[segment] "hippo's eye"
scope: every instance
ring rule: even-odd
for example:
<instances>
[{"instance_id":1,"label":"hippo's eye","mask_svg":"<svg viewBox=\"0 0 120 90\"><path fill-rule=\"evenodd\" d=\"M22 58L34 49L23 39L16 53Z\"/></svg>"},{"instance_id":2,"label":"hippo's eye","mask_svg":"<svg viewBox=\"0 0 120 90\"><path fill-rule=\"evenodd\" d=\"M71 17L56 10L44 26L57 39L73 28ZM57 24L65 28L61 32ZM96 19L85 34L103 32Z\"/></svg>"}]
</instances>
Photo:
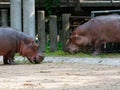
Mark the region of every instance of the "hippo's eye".
<instances>
[{"instance_id":1,"label":"hippo's eye","mask_svg":"<svg viewBox=\"0 0 120 90\"><path fill-rule=\"evenodd\" d=\"M33 51L37 51L38 48L31 44L29 44L27 48L32 50Z\"/></svg>"}]
</instances>

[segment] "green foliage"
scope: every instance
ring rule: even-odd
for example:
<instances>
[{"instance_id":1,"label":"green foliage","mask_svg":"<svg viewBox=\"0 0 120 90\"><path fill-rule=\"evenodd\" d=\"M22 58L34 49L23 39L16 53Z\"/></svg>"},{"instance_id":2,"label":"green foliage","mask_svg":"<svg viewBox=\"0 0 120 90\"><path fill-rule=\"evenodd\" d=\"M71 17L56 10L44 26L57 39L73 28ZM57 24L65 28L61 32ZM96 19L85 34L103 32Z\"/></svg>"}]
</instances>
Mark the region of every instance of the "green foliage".
<instances>
[{"instance_id":1,"label":"green foliage","mask_svg":"<svg viewBox=\"0 0 120 90\"><path fill-rule=\"evenodd\" d=\"M105 53L95 56L91 53L85 53L79 52L81 53L72 54L65 52L61 50L57 50L59 51L53 52L47 51L45 54L45 56L51 56L55 57L53 56L62 57L73 57L84 58L82 57L87 58L120 58L120 54L118 53Z\"/></svg>"},{"instance_id":2,"label":"green foliage","mask_svg":"<svg viewBox=\"0 0 120 90\"><path fill-rule=\"evenodd\" d=\"M47 12L49 15L53 14L52 7L53 9L53 6L57 8L60 6L60 0L45 0L45 8Z\"/></svg>"},{"instance_id":3,"label":"green foliage","mask_svg":"<svg viewBox=\"0 0 120 90\"><path fill-rule=\"evenodd\" d=\"M46 51L49 52L50 50L50 40L48 40L46 48ZM63 43L59 42L57 44L57 50L62 50L62 44Z\"/></svg>"},{"instance_id":4,"label":"green foliage","mask_svg":"<svg viewBox=\"0 0 120 90\"><path fill-rule=\"evenodd\" d=\"M65 52L61 50L59 50L55 52L46 51L45 56L55 56L68 57L92 57L94 56L90 53L82 53L72 54Z\"/></svg>"}]
</instances>

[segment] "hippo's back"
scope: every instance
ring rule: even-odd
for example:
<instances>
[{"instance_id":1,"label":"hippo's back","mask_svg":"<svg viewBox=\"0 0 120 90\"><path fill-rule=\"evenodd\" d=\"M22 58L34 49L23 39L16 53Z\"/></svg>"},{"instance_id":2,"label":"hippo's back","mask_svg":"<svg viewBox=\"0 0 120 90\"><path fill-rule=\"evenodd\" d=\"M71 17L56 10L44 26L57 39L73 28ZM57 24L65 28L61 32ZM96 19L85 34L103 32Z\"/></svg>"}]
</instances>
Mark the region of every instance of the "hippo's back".
<instances>
[{"instance_id":1,"label":"hippo's back","mask_svg":"<svg viewBox=\"0 0 120 90\"><path fill-rule=\"evenodd\" d=\"M98 32L99 30L104 32L105 31L110 31L108 30L112 31L112 30L116 31L120 30L119 27L120 29L120 15L108 15L104 16L98 16L89 20L89 21L82 25L83 28L89 31Z\"/></svg>"},{"instance_id":2,"label":"hippo's back","mask_svg":"<svg viewBox=\"0 0 120 90\"><path fill-rule=\"evenodd\" d=\"M5 38L8 40L12 40L16 41L14 40L24 39L33 38L31 37L26 34L25 34L22 32L16 29L8 27L1 27L0 30L0 39L4 37Z\"/></svg>"},{"instance_id":3,"label":"hippo's back","mask_svg":"<svg viewBox=\"0 0 120 90\"><path fill-rule=\"evenodd\" d=\"M1 27L0 30L0 55L3 55L11 51L15 51L15 53L17 48L18 48L19 43L22 38L23 41L24 38L28 38L26 37L28 36L23 33L19 31L18 31L15 29L7 27L3 28L5 27Z\"/></svg>"},{"instance_id":4,"label":"hippo's back","mask_svg":"<svg viewBox=\"0 0 120 90\"><path fill-rule=\"evenodd\" d=\"M99 16L92 19L86 24L88 24L88 28L91 28L89 29L90 31L91 32L95 34L92 36L96 36L97 39L99 39L109 42L119 42L120 40L120 36L119 38L120 32L120 15L107 15L105 16Z\"/></svg>"},{"instance_id":5,"label":"hippo's back","mask_svg":"<svg viewBox=\"0 0 120 90\"><path fill-rule=\"evenodd\" d=\"M5 36L9 37L10 36L14 36L18 33L20 32L16 29L8 27L1 27L0 30L0 36Z\"/></svg>"}]
</instances>

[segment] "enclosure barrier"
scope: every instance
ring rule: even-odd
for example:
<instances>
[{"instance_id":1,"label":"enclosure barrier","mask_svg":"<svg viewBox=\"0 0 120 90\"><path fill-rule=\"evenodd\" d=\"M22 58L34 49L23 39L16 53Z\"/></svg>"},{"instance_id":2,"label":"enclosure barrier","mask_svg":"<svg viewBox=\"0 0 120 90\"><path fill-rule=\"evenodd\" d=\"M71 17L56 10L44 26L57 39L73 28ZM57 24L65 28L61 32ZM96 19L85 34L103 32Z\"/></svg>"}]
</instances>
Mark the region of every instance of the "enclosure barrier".
<instances>
[{"instance_id":1,"label":"enclosure barrier","mask_svg":"<svg viewBox=\"0 0 120 90\"><path fill-rule=\"evenodd\" d=\"M2 9L0 10L1 14L1 26L5 26L3 27L8 26L8 10L6 9Z\"/></svg>"},{"instance_id":2,"label":"enclosure barrier","mask_svg":"<svg viewBox=\"0 0 120 90\"><path fill-rule=\"evenodd\" d=\"M69 20L70 22L70 29L72 29L72 30L76 27L88 21L91 17L89 16L70 16Z\"/></svg>"},{"instance_id":3,"label":"enclosure barrier","mask_svg":"<svg viewBox=\"0 0 120 90\"><path fill-rule=\"evenodd\" d=\"M50 51L55 52L53 51L57 51L57 16L55 15L51 15L49 16L50 20L49 25L50 26L49 31L50 29Z\"/></svg>"},{"instance_id":4,"label":"enclosure barrier","mask_svg":"<svg viewBox=\"0 0 120 90\"><path fill-rule=\"evenodd\" d=\"M28 34L33 37L35 37L35 0L23 0L23 31L27 34Z\"/></svg>"},{"instance_id":5,"label":"enclosure barrier","mask_svg":"<svg viewBox=\"0 0 120 90\"><path fill-rule=\"evenodd\" d=\"M43 11L37 11L37 25L38 37L39 51L45 52L46 48L46 39L45 26L45 12Z\"/></svg>"},{"instance_id":6,"label":"enclosure barrier","mask_svg":"<svg viewBox=\"0 0 120 90\"><path fill-rule=\"evenodd\" d=\"M91 11L91 16L92 18L95 17L96 14L99 14L100 15L104 13L104 14L108 14L112 13L115 14L120 13L120 10L105 10L103 11Z\"/></svg>"},{"instance_id":7,"label":"enclosure barrier","mask_svg":"<svg viewBox=\"0 0 120 90\"><path fill-rule=\"evenodd\" d=\"M10 26L19 30L20 31L22 31L22 28L24 32L29 35L33 37L35 37L35 0L21 0L23 1L19 0L10 0ZM23 19L22 16L22 10L23 12ZM23 5L23 10L22 8ZM23 24L22 22L23 20Z\"/></svg>"},{"instance_id":8,"label":"enclosure barrier","mask_svg":"<svg viewBox=\"0 0 120 90\"><path fill-rule=\"evenodd\" d=\"M48 41L49 43L50 41L49 45L51 53L52 52L57 51L57 43L58 41L57 40L58 35L57 31L58 33L57 24L57 16L55 15L50 15L49 18L49 22L48 27L47 25L45 29L45 12L43 11L38 11L37 14L37 22L38 36L38 40L40 51L45 52ZM47 28L47 32L45 31Z\"/></svg>"},{"instance_id":9,"label":"enclosure barrier","mask_svg":"<svg viewBox=\"0 0 120 90\"><path fill-rule=\"evenodd\" d=\"M69 17L70 19L71 14L62 14L62 34L61 38L63 49L64 51L66 43L66 42L69 36L69 32L70 26Z\"/></svg>"},{"instance_id":10,"label":"enclosure barrier","mask_svg":"<svg viewBox=\"0 0 120 90\"><path fill-rule=\"evenodd\" d=\"M10 0L10 26L19 30L20 32L22 29L22 27L21 18L22 20L21 15L21 0ZM22 0L25 1L27 0Z\"/></svg>"}]
</instances>

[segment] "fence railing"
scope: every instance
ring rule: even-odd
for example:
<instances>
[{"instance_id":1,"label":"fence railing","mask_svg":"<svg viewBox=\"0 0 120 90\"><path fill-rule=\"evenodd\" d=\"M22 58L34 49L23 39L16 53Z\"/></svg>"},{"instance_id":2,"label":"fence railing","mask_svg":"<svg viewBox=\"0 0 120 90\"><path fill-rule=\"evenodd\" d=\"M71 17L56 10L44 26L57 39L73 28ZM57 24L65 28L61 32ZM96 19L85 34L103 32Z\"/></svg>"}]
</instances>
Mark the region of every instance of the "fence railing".
<instances>
[{"instance_id":1,"label":"fence railing","mask_svg":"<svg viewBox=\"0 0 120 90\"><path fill-rule=\"evenodd\" d=\"M81 2L79 3L86 2L99 2L97 3L102 2L111 2L111 0L78 0Z\"/></svg>"},{"instance_id":2,"label":"fence railing","mask_svg":"<svg viewBox=\"0 0 120 90\"><path fill-rule=\"evenodd\" d=\"M120 2L120 0L79 0L80 3L111 3Z\"/></svg>"}]
</instances>

